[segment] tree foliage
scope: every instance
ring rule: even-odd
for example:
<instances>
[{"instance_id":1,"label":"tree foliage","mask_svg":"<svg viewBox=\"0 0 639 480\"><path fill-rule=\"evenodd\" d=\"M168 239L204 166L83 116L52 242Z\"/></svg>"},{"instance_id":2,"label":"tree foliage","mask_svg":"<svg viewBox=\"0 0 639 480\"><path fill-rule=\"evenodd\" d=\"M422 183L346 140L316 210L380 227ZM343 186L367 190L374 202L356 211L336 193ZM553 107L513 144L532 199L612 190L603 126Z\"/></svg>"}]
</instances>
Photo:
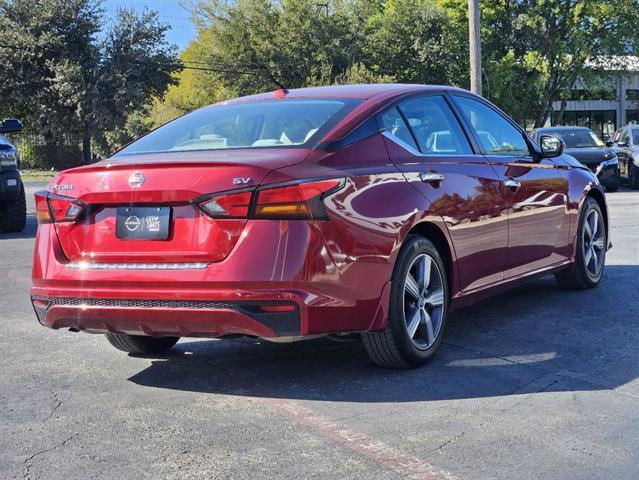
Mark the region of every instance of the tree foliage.
<instances>
[{"instance_id":1,"label":"tree foliage","mask_svg":"<svg viewBox=\"0 0 639 480\"><path fill-rule=\"evenodd\" d=\"M109 139L116 138L126 142L126 126L130 116L148 107L153 98L161 96L174 79L172 74L179 69L175 48L167 44L164 37L167 26L160 23L155 13L146 11L139 15L130 10L119 10L110 27L101 37L104 21L99 0L0 0L0 96L3 100L3 114L20 116L30 128L43 134L52 146L67 133L76 134L83 139L85 161L90 157L91 139L106 150L118 145L109 143Z\"/></svg>"},{"instance_id":2,"label":"tree foliage","mask_svg":"<svg viewBox=\"0 0 639 480\"><path fill-rule=\"evenodd\" d=\"M613 56L622 55L637 51L637 41L639 37L639 5L636 0L590 0L586 1L568 0L487 0L481 3L483 56L487 95L519 119L531 118L536 126L542 126L551 116L553 101L567 100L577 80L592 77L594 64L604 67L624 68L623 64L611 65Z\"/></svg>"},{"instance_id":3,"label":"tree foliage","mask_svg":"<svg viewBox=\"0 0 639 480\"><path fill-rule=\"evenodd\" d=\"M461 52L455 48L455 34L450 28L448 12L429 0L389 0L382 4L380 9L367 20L365 31L366 37L362 47L368 67L374 72L395 77L398 81L406 83L446 84L458 84L460 79L455 77L455 68Z\"/></svg>"},{"instance_id":4,"label":"tree foliage","mask_svg":"<svg viewBox=\"0 0 639 480\"><path fill-rule=\"evenodd\" d=\"M153 124L158 124L171 114L176 114L232 96L249 94L281 88L292 88L340 83L409 82L424 83L456 83L453 75L460 51L451 47L452 33L448 30L447 12L429 0L328 0L321 2L314 0L202 0L192 5L200 32L181 57L186 68L179 76L179 84L169 89L164 101L156 104L151 115Z\"/></svg>"},{"instance_id":5,"label":"tree foliage","mask_svg":"<svg viewBox=\"0 0 639 480\"><path fill-rule=\"evenodd\" d=\"M190 5L199 33L178 59L175 50L164 41L166 28L153 12L120 11L106 34L99 0L0 0L0 90L6 114L17 115L54 142L61 132L75 132L105 150L124 143L142 131L198 107L236 96L276 89L342 83L400 82L468 85L468 47L467 0L180 0ZM592 77L593 65L608 66L617 56L637 52L639 33L639 6L636 0L481 0L484 94L522 123L525 118L539 126L548 120L554 102L568 99L577 80Z\"/></svg>"},{"instance_id":6,"label":"tree foliage","mask_svg":"<svg viewBox=\"0 0 639 480\"><path fill-rule=\"evenodd\" d=\"M357 81L369 82L382 81L468 85L468 5L466 0L300 0L193 0L201 33L195 42L200 54L196 57L215 72L206 77L211 85L222 86L222 96L248 94L280 87L295 87ZM529 118L536 126L545 123L552 112L553 101L568 99L576 80L591 78L593 59L636 52L639 32L639 6L635 0L481 0L484 94L521 122ZM200 106L213 96L193 96L182 82L175 88Z\"/></svg>"}]
</instances>

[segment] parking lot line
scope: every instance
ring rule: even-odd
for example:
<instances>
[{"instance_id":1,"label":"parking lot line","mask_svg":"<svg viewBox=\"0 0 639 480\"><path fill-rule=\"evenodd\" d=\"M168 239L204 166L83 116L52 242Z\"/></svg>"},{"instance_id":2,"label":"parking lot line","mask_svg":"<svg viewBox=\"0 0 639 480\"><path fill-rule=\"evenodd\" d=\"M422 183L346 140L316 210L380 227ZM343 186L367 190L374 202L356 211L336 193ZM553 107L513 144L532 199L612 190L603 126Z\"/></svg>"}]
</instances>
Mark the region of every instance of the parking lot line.
<instances>
[{"instance_id":1,"label":"parking lot line","mask_svg":"<svg viewBox=\"0 0 639 480\"><path fill-rule=\"evenodd\" d=\"M264 403L290 419L309 428L315 432L344 446L379 464L391 469L405 477L418 480L458 480L456 476L432 464L411 455L402 452L396 448L366 434L357 431L342 423L331 420L294 401L285 399L265 398Z\"/></svg>"}]
</instances>

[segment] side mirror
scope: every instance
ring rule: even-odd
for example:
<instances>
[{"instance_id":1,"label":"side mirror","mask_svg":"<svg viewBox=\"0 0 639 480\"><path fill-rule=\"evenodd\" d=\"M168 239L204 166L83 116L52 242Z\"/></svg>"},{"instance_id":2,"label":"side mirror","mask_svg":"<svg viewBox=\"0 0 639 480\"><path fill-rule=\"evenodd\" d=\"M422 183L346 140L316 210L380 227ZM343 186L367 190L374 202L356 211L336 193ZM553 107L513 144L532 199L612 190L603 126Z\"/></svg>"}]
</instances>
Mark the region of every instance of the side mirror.
<instances>
[{"instance_id":1,"label":"side mirror","mask_svg":"<svg viewBox=\"0 0 639 480\"><path fill-rule=\"evenodd\" d=\"M605 146L609 148L614 146L614 142L609 140L605 142Z\"/></svg>"},{"instance_id":2,"label":"side mirror","mask_svg":"<svg viewBox=\"0 0 639 480\"><path fill-rule=\"evenodd\" d=\"M0 133L11 133L18 132L22 130L22 124L19 120L15 119L5 119L0 125Z\"/></svg>"},{"instance_id":3,"label":"side mirror","mask_svg":"<svg viewBox=\"0 0 639 480\"><path fill-rule=\"evenodd\" d=\"M551 158L556 157L562 155L565 149L565 143L560 138L550 135L541 135L539 139L539 145L540 145L542 154L544 158Z\"/></svg>"},{"instance_id":4,"label":"side mirror","mask_svg":"<svg viewBox=\"0 0 639 480\"><path fill-rule=\"evenodd\" d=\"M617 146L620 147L626 147L628 146L627 142L623 142L619 141L621 142L617 142Z\"/></svg>"}]
</instances>

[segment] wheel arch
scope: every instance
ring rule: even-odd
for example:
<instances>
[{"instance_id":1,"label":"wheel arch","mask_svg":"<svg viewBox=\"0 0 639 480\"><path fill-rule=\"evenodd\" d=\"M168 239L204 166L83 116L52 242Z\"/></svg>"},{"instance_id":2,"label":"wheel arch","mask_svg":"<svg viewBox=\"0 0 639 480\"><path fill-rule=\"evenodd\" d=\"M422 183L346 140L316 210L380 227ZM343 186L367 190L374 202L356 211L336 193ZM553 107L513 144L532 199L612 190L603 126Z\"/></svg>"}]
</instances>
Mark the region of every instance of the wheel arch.
<instances>
[{"instance_id":1,"label":"wheel arch","mask_svg":"<svg viewBox=\"0 0 639 480\"><path fill-rule=\"evenodd\" d=\"M593 188L587 191L582 204L589 198L593 198L598 204L602 212L604 218L604 222L606 234L606 237L609 241L609 221L607 207L605 199L605 195L597 188Z\"/></svg>"},{"instance_id":2,"label":"wheel arch","mask_svg":"<svg viewBox=\"0 0 639 480\"><path fill-rule=\"evenodd\" d=\"M453 297L454 291L453 286L457 284L458 275L455 269L454 252L448 238L440 226L429 221L424 221L414 225L408 233L408 235L420 235L425 237L431 241L442 255L447 270L448 278L449 299Z\"/></svg>"}]
</instances>

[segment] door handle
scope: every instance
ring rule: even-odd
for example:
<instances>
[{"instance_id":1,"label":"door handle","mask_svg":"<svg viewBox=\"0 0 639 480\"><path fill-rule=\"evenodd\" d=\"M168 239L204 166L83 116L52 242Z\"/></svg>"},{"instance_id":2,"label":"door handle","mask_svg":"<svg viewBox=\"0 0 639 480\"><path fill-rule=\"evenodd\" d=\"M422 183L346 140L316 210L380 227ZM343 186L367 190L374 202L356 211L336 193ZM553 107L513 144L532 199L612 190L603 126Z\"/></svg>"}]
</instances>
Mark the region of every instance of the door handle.
<instances>
[{"instance_id":1,"label":"door handle","mask_svg":"<svg viewBox=\"0 0 639 480\"><path fill-rule=\"evenodd\" d=\"M439 173L421 173L420 176L421 181L425 183L437 183L442 181L446 178L443 174Z\"/></svg>"},{"instance_id":2,"label":"door handle","mask_svg":"<svg viewBox=\"0 0 639 480\"><path fill-rule=\"evenodd\" d=\"M505 179L503 182L504 186L505 186L513 190L518 190L516 189L520 188L521 184L519 181L512 179L508 178L510 179Z\"/></svg>"}]
</instances>

